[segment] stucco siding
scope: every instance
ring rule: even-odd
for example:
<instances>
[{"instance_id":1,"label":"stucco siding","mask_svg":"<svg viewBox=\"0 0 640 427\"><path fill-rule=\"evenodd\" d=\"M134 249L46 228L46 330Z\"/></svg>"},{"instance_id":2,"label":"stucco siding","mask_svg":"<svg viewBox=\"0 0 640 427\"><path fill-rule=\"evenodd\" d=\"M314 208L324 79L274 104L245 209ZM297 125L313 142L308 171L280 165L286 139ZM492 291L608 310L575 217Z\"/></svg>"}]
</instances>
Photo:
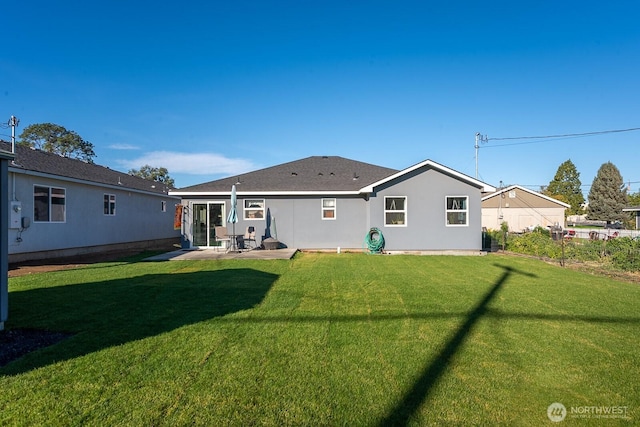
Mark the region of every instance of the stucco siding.
<instances>
[{"instance_id":1,"label":"stucco siding","mask_svg":"<svg viewBox=\"0 0 640 427\"><path fill-rule=\"evenodd\" d=\"M335 197L331 196L297 197L269 197L244 195L237 198L238 220L235 226L236 234L243 234L249 225L255 227L258 245L265 237L276 237L280 242L288 247L303 249L361 248L368 229L366 222L366 201L361 197ZM265 199L265 217L260 219L245 219L243 209L245 199ZM223 223L230 233L234 227L226 221L231 201L208 197L183 199L183 203L191 207L194 203L225 202L225 211ZM322 198L336 199L335 219L322 219ZM186 238L192 242L193 224L188 216L185 220Z\"/></svg>"},{"instance_id":2,"label":"stucco siding","mask_svg":"<svg viewBox=\"0 0 640 427\"><path fill-rule=\"evenodd\" d=\"M371 226L380 228L385 238L386 249L391 250L481 250L480 190L471 185L432 169L419 169L401 179L389 182L377 189L370 199ZM407 197L406 226L385 226L384 213L384 196ZM445 201L447 196L461 196L468 197L468 224L464 226L447 226L446 221L446 210Z\"/></svg>"},{"instance_id":3,"label":"stucco siding","mask_svg":"<svg viewBox=\"0 0 640 427\"><path fill-rule=\"evenodd\" d=\"M179 238L180 232L173 229L174 205L179 202L179 198L166 195L145 193L112 187L106 187L56 179L22 174L11 174L9 182L11 197L22 203L22 216L30 219L30 226L22 230L13 228L9 230L9 253L14 254L58 250L132 242ZM34 188L36 186L61 188L65 190L65 222L39 222L34 220ZM114 216L104 215L104 194L113 194L116 198L116 210ZM162 201L165 201L166 211L162 211Z\"/></svg>"}]
</instances>

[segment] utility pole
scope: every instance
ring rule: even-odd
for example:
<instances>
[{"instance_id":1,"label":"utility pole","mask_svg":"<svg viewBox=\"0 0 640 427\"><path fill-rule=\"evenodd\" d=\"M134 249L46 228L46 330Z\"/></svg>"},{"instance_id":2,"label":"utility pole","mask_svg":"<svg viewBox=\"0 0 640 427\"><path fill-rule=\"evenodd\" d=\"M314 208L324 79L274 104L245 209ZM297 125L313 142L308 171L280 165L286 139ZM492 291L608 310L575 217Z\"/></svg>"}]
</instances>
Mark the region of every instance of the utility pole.
<instances>
[{"instance_id":1,"label":"utility pole","mask_svg":"<svg viewBox=\"0 0 640 427\"><path fill-rule=\"evenodd\" d=\"M14 155L15 153L15 130L19 123L19 118L18 120L15 116L11 116L9 120L8 125L11 126L12 131L11 134L11 151Z\"/></svg>"},{"instance_id":2,"label":"utility pole","mask_svg":"<svg viewBox=\"0 0 640 427\"><path fill-rule=\"evenodd\" d=\"M474 145L475 151L475 178L478 179L478 151L480 147L479 144L480 142L485 143L489 142L488 141L488 137L485 135L481 135L478 131L475 135L475 147Z\"/></svg>"}]
</instances>

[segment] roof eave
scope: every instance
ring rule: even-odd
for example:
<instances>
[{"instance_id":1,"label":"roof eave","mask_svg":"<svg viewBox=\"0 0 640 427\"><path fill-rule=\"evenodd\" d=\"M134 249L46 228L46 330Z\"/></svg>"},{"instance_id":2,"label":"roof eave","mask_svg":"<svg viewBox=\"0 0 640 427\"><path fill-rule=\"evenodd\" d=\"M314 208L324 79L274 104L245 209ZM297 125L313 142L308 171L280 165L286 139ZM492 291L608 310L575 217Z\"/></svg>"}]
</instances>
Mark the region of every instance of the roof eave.
<instances>
[{"instance_id":1,"label":"roof eave","mask_svg":"<svg viewBox=\"0 0 640 427\"><path fill-rule=\"evenodd\" d=\"M322 191L237 191L237 196L302 196L309 195L313 196L326 195L341 195L348 196L361 194L361 192L357 190L353 191L337 191L326 190ZM200 197L205 196L230 196L231 192L232 191L227 191L169 191L169 195L184 197L189 196L196 196Z\"/></svg>"},{"instance_id":2,"label":"roof eave","mask_svg":"<svg viewBox=\"0 0 640 427\"><path fill-rule=\"evenodd\" d=\"M16 173L50 179L54 179L60 181L77 183L105 188L123 190L143 194L166 197L174 197L167 192L163 192L136 188L123 185L103 183L95 181L86 180L77 178L67 177L55 174L24 169L22 167L10 166L8 171L11 173Z\"/></svg>"}]
</instances>

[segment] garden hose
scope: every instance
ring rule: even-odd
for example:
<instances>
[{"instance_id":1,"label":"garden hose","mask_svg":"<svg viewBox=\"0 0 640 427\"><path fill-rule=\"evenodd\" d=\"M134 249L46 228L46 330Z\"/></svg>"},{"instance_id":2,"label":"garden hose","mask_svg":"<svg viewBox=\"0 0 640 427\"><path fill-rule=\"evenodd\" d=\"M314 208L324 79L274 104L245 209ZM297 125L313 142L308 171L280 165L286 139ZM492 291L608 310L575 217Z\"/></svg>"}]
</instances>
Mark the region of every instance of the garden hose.
<instances>
[{"instance_id":1,"label":"garden hose","mask_svg":"<svg viewBox=\"0 0 640 427\"><path fill-rule=\"evenodd\" d=\"M368 249L370 254L382 253L385 244L383 235L380 229L373 227L375 228L371 228L369 232L365 238L365 242L364 242Z\"/></svg>"}]
</instances>

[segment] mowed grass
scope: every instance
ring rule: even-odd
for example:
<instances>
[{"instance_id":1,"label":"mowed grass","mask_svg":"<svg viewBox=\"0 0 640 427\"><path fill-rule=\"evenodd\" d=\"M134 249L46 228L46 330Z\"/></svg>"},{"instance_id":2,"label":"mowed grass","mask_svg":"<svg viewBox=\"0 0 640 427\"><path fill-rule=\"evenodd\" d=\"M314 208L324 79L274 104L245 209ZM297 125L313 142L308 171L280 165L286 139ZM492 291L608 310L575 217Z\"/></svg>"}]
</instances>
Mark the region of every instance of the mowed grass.
<instances>
[{"instance_id":1,"label":"mowed grass","mask_svg":"<svg viewBox=\"0 0 640 427\"><path fill-rule=\"evenodd\" d=\"M640 422L640 286L576 272L529 259L491 255L483 257L413 256L383 256L360 254L299 254L291 261L256 260L145 262L133 260L10 279L10 328L42 328L73 333L71 338L26 356L0 369L0 425L314 425L380 426L385 425L538 425L550 423L546 410L553 401L563 403L569 412L564 422L573 425L631 424ZM626 419L585 418L584 407L625 407ZM570 412L582 410L581 419Z\"/></svg>"}]
</instances>

